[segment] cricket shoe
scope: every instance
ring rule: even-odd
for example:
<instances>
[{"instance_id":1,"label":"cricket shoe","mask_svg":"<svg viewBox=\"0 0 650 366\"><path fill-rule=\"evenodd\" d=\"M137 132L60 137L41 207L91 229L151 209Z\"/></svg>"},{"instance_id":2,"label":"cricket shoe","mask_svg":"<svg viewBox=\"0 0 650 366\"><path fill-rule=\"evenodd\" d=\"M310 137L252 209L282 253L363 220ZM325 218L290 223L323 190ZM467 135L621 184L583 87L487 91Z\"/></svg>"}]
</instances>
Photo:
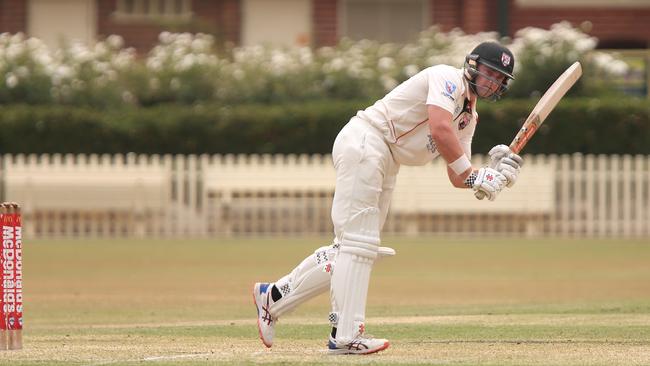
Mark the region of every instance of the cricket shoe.
<instances>
[{"instance_id":1,"label":"cricket shoe","mask_svg":"<svg viewBox=\"0 0 650 366\"><path fill-rule=\"evenodd\" d=\"M270 315L269 308L272 301L271 296L271 284L267 283L255 283L253 290L253 297L258 316L257 318L257 322L260 338L265 346L270 348L273 342L275 319Z\"/></svg>"},{"instance_id":2,"label":"cricket shoe","mask_svg":"<svg viewBox=\"0 0 650 366\"><path fill-rule=\"evenodd\" d=\"M386 349L390 345L387 339L378 339L368 336L360 335L349 343L345 345L338 345L333 337L329 336L328 349L328 353L333 355L346 354L372 354Z\"/></svg>"}]
</instances>

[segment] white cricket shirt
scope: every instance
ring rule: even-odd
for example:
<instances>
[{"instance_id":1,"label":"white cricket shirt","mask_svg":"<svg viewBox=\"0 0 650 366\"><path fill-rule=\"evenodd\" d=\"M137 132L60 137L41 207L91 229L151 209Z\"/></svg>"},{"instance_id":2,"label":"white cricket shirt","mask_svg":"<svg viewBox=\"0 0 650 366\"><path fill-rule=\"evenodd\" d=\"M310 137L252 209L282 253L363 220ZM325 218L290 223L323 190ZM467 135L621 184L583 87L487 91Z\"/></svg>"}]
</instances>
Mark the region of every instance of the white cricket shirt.
<instances>
[{"instance_id":1,"label":"white cricket shirt","mask_svg":"<svg viewBox=\"0 0 650 366\"><path fill-rule=\"evenodd\" d=\"M357 117L364 119L377 128L382 132L397 162L404 165L423 165L440 156L429 130L427 105L435 105L449 111L452 115L452 126L466 155L471 159L471 143L478 117L475 107L476 102L470 103L468 86L463 74L463 70L446 65L437 65L425 69L402 83L373 105L357 113Z\"/></svg>"}]
</instances>

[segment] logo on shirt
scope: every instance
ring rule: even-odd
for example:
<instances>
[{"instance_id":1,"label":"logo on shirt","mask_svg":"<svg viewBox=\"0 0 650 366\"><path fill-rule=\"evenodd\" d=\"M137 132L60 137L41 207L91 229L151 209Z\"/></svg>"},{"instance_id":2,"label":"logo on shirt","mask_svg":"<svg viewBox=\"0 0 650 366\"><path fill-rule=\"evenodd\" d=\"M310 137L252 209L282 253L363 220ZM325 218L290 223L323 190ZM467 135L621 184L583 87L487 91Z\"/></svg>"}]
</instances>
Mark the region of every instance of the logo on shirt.
<instances>
[{"instance_id":1,"label":"logo on shirt","mask_svg":"<svg viewBox=\"0 0 650 366\"><path fill-rule=\"evenodd\" d=\"M455 101L455 97L454 99L453 94L454 93L456 89L456 85L450 81L445 81L445 90L441 93L445 96L449 98L453 101Z\"/></svg>"},{"instance_id":2,"label":"logo on shirt","mask_svg":"<svg viewBox=\"0 0 650 366\"><path fill-rule=\"evenodd\" d=\"M428 142L426 146L428 150L429 151L433 154L435 154L437 148L436 144L431 135L432 134L428 134L427 136L428 138Z\"/></svg>"},{"instance_id":3,"label":"logo on shirt","mask_svg":"<svg viewBox=\"0 0 650 366\"><path fill-rule=\"evenodd\" d=\"M457 115L454 121L459 120L458 125L458 129L461 130L465 128L470 123L472 116L472 106L471 102L467 99L465 99L464 102L462 109L462 113ZM460 107L457 106L456 110L460 110Z\"/></svg>"},{"instance_id":4,"label":"logo on shirt","mask_svg":"<svg viewBox=\"0 0 650 366\"><path fill-rule=\"evenodd\" d=\"M461 118L460 123L459 121L458 128L459 130L463 130L469 124L471 120L471 118L468 114L464 113Z\"/></svg>"}]
</instances>

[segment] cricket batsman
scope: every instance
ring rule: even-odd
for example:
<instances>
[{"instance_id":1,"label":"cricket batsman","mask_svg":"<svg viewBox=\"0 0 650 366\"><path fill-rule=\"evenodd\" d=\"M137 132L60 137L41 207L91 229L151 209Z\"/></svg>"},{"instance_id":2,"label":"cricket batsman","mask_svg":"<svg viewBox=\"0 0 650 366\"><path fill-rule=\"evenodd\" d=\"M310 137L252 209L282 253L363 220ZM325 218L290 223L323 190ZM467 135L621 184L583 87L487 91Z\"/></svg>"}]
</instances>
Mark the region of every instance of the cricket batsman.
<instances>
[{"instance_id":1,"label":"cricket batsman","mask_svg":"<svg viewBox=\"0 0 650 366\"><path fill-rule=\"evenodd\" d=\"M331 245L319 248L288 274L272 283L256 283L253 288L260 338L266 347L272 347L276 320L306 301L330 289L332 312L328 315L332 328L328 344L330 354L368 354L387 349L389 341L365 335L365 310L371 270L378 257L394 255L394 250L380 246L380 233L385 221L400 165L423 165L440 156L446 161L449 180L454 187L467 188L469 193L482 192L492 202L506 186L511 187L517 180L522 160L505 145L497 145L489 151L490 167L474 168L470 162L471 144L477 121L476 103L478 98L496 101L507 89L508 81L513 79L514 56L509 49L495 42L484 42L475 47L466 58L462 69L446 65L438 65L427 68L400 84L373 105L357 113L341 130L334 142L332 156L337 175L332 210L332 217L335 237Z\"/></svg>"}]
</instances>

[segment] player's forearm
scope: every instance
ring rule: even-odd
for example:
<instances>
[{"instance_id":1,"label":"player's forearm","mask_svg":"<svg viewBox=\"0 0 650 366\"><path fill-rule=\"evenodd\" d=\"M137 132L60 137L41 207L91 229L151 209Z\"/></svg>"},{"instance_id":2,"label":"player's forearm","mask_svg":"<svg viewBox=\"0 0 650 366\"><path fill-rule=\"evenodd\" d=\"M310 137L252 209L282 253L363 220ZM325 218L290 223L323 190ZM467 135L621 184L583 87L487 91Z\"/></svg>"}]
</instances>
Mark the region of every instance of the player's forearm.
<instances>
[{"instance_id":1,"label":"player's forearm","mask_svg":"<svg viewBox=\"0 0 650 366\"><path fill-rule=\"evenodd\" d=\"M457 137L449 125L443 124L438 124L436 125L430 126L431 131L431 135L436 144L437 150L447 163L451 163L464 153Z\"/></svg>"},{"instance_id":2,"label":"player's forearm","mask_svg":"<svg viewBox=\"0 0 650 366\"><path fill-rule=\"evenodd\" d=\"M454 164L458 159L464 156L464 152L458 139L449 125L445 124L430 124L431 135L436 145L438 151L448 165ZM457 171L451 170L452 175L449 176L450 180L454 186L458 186L457 181L463 182L472 171L472 167L470 166L461 171Z\"/></svg>"},{"instance_id":3,"label":"player's forearm","mask_svg":"<svg viewBox=\"0 0 650 366\"><path fill-rule=\"evenodd\" d=\"M457 188L461 188L465 189L466 188L470 188L465 183L465 178L463 178L459 175L454 172L451 168L447 167L447 171L449 179L453 186Z\"/></svg>"}]
</instances>

